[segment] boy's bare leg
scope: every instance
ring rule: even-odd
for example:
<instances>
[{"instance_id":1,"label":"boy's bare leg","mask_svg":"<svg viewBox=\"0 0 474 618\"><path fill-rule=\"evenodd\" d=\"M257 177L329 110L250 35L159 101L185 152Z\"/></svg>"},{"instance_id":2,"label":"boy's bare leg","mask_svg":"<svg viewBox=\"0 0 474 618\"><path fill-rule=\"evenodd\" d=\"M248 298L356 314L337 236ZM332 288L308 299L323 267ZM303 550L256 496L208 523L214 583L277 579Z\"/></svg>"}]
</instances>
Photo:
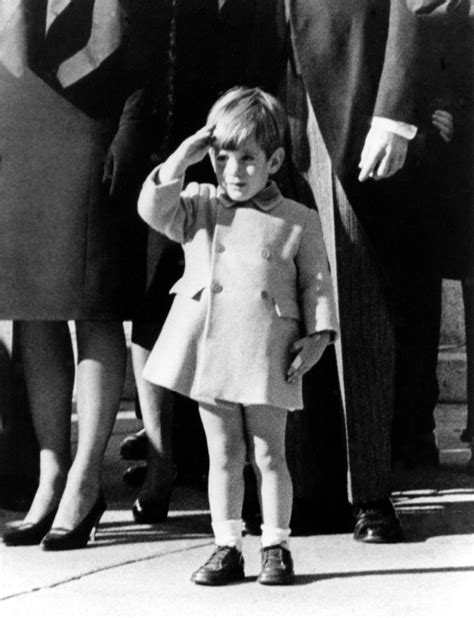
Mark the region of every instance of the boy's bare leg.
<instances>
[{"instance_id":1,"label":"boy's bare leg","mask_svg":"<svg viewBox=\"0 0 474 618\"><path fill-rule=\"evenodd\" d=\"M288 412L284 409L268 406L247 406L245 410L245 420L249 449L249 456L256 473L261 503L263 522L265 526L288 530L291 516L293 500L293 492L292 483L286 460L285 437Z\"/></svg>"},{"instance_id":2,"label":"boy's bare leg","mask_svg":"<svg viewBox=\"0 0 474 618\"><path fill-rule=\"evenodd\" d=\"M206 437L210 462L208 486L210 507L212 520L216 522L241 519L244 490L243 470L245 461L246 449L242 413L240 409L230 410L204 404L200 404L199 409Z\"/></svg>"}]
</instances>

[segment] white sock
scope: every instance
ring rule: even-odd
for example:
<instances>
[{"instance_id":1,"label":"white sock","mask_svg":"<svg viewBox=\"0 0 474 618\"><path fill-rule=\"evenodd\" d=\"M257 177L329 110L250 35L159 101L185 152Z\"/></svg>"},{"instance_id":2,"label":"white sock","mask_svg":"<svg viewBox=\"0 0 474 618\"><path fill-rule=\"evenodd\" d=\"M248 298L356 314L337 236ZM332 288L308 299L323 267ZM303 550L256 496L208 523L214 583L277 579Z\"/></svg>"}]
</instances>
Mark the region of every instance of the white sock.
<instances>
[{"instance_id":1,"label":"white sock","mask_svg":"<svg viewBox=\"0 0 474 618\"><path fill-rule=\"evenodd\" d=\"M276 527L268 526L262 523L261 528L262 532L261 541L261 545L263 548L275 545L280 545L286 549L289 549L289 540L291 529L289 528L285 529Z\"/></svg>"},{"instance_id":2,"label":"white sock","mask_svg":"<svg viewBox=\"0 0 474 618\"><path fill-rule=\"evenodd\" d=\"M215 543L219 546L235 546L240 552L242 549L242 519L232 519L234 520L212 521L212 526L215 538Z\"/></svg>"}]
</instances>

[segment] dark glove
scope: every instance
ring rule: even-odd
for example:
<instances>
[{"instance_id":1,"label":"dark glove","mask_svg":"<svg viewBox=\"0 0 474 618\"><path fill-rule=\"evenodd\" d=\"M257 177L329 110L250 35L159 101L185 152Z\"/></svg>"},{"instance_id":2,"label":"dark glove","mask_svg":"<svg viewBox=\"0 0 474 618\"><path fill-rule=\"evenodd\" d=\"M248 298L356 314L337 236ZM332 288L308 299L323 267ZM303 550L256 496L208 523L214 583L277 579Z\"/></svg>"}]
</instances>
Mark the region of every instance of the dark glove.
<instances>
[{"instance_id":1,"label":"dark glove","mask_svg":"<svg viewBox=\"0 0 474 618\"><path fill-rule=\"evenodd\" d=\"M103 176L103 181L108 187L109 196L113 198L122 192L132 190L143 182L148 169L147 162L150 147L147 128L148 124L148 113L144 104L143 91L136 91L127 101L124 107L117 132L109 148L104 165Z\"/></svg>"}]
</instances>

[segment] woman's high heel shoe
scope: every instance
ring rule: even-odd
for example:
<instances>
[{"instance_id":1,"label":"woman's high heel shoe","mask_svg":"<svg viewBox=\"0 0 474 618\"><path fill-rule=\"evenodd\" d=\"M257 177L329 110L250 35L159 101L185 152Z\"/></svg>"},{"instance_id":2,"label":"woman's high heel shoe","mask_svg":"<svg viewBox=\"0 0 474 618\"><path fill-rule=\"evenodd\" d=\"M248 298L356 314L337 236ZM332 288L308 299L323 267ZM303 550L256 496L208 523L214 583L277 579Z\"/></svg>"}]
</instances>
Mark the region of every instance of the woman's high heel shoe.
<instances>
[{"instance_id":1,"label":"woman's high heel shoe","mask_svg":"<svg viewBox=\"0 0 474 618\"><path fill-rule=\"evenodd\" d=\"M170 487L159 493L157 498L144 498L139 496L136 500L132 508L132 512L135 522L142 524L150 524L163 522L167 519L172 491L177 477L177 470L175 465L172 472Z\"/></svg>"},{"instance_id":2,"label":"woman's high heel shoe","mask_svg":"<svg viewBox=\"0 0 474 618\"><path fill-rule=\"evenodd\" d=\"M137 498L132 508L132 512L135 522L142 524L149 524L158 523L166 521L168 514L172 489L170 489L166 496L158 500L149 500Z\"/></svg>"},{"instance_id":3,"label":"woman's high heel shoe","mask_svg":"<svg viewBox=\"0 0 474 618\"><path fill-rule=\"evenodd\" d=\"M5 531L2 538L4 544L10 546L17 546L36 545L40 544L43 538L50 529L54 520L57 510L57 508L52 511L36 522L32 523L23 523L13 526Z\"/></svg>"},{"instance_id":4,"label":"woman's high heel shoe","mask_svg":"<svg viewBox=\"0 0 474 618\"><path fill-rule=\"evenodd\" d=\"M144 483L147 472L147 463L140 463L131 466L126 469L123 474L122 479L127 486L136 487L141 487Z\"/></svg>"},{"instance_id":5,"label":"woman's high heel shoe","mask_svg":"<svg viewBox=\"0 0 474 618\"><path fill-rule=\"evenodd\" d=\"M76 549L82 548L86 546L90 538L95 539L95 534L100 520L108 505L101 493L92 508L89 512L76 527L71 530L60 528L52 528L48 534L44 537L42 544L43 550L50 551L56 551Z\"/></svg>"}]
</instances>

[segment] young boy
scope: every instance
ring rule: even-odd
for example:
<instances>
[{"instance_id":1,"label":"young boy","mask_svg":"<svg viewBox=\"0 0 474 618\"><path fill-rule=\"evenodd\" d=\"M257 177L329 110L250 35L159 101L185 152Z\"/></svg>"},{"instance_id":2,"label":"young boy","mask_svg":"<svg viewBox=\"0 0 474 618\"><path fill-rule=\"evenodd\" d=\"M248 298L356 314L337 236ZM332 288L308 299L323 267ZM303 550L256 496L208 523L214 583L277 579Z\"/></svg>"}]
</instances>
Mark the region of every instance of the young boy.
<instances>
[{"instance_id":1,"label":"young boy","mask_svg":"<svg viewBox=\"0 0 474 618\"><path fill-rule=\"evenodd\" d=\"M219 585L243 579L242 535L243 469L247 452L257 475L262 511L262 569L257 581L263 584L290 584L295 579L289 545L292 487L285 456L285 432L288 411L302 408L301 378L319 359L338 328L327 258L317 213L282 196L269 176L278 170L284 158L282 139L286 124L285 114L277 100L259 89L235 88L223 95L210 111L207 126L185 140L160 168L154 170L146 180L139 199L139 213L149 225L184 245L185 273L170 291L176 294L172 308L143 374L148 380L198 400L209 451L209 499L216 549L208 561L191 576L196 584ZM192 183L182 192L183 175L189 166L203 159L208 152L217 177L217 186Z\"/></svg>"}]
</instances>

